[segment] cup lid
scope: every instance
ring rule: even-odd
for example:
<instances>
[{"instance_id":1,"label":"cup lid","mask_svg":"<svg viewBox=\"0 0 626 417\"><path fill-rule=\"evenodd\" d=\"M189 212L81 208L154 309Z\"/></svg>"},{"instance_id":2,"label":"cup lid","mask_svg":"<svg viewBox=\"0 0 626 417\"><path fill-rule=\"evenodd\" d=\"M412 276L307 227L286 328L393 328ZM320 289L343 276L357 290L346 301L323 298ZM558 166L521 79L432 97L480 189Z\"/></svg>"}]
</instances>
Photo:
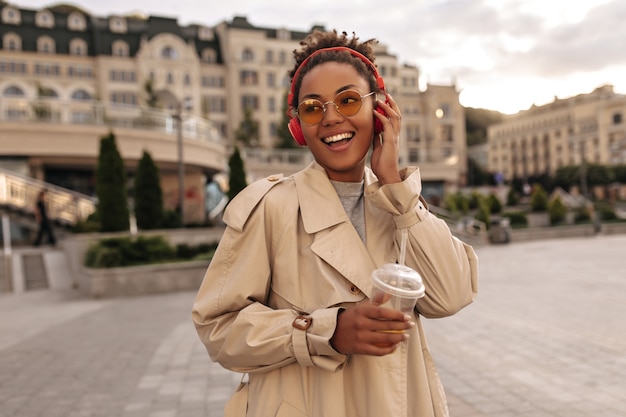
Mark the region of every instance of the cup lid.
<instances>
[{"instance_id":1,"label":"cup lid","mask_svg":"<svg viewBox=\"0 0 626 417\"><path fill-rule=\"evenodd\" d=\"M425 292L425 288L422 282L422 279L418 272L408 266L392 263L388 263L383 265L372 273L372 277L374 284L388 293L407 298L419 298L423 296Z\"/></svg>"}]
</instances>

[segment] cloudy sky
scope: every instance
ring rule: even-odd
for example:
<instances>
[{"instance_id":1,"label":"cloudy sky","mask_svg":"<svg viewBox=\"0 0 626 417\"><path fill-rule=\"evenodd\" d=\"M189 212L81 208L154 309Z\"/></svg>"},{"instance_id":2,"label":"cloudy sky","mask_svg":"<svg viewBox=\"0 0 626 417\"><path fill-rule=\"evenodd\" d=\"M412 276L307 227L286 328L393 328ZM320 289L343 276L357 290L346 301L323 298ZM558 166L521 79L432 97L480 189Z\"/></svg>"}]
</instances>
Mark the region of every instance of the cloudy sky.
<instances>
[{"instance_id":1,"label":"cloudy sky","mask_svg":"<svg viewBox=\"0 0 626 417\"><path fill-rule=\"evenodd\" d=\"M9 0L12 4L26 8L39 8L60 2L75 4L96 15L125 14L133 12L178 18L180 24L198 23L211 26L239 15L246 16L253 25L306 31L316 24L322 24L327 28L356 33L361 39L376 38L403 62L418 66L422 74L421 85L455 83L461 92L461 103L466 106L486 108L511 113L550 102L556 97L563 98L589 92L602 84L613 84L617 93L626 94L626 1L620 0L329 0L304 1L280 0L168 0L159 2L144 0L74 0L70 1L30 0Z\"/></svg>"}]
</instances>

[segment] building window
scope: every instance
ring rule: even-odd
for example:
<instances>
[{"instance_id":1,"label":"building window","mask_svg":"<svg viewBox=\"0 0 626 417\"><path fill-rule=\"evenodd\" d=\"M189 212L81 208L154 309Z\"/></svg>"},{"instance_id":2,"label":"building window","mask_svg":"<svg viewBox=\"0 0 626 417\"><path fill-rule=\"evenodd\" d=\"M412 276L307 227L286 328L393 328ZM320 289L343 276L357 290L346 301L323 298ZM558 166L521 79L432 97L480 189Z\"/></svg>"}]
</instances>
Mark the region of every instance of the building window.
<instances>
[{"instance_id":1,"label":"building window","mask_svg":"<svg viewBox=\"0 0 626 417\"><path fill-rule=\"evenodd\" d=\"M77 66L69 66L67 69L67 75L68 77L77 78L92 78L93 76L93 71L91 67L87 66L81 66L75 65Z\"/></svg>"},{"instance_id":2,"label":"building window","mask_svg":"<svg viewBox=\"0 0 626 417\"><path fill-rule=\"evenodd\" d=\"M202 76L201 81L203 87L224 87L225 83L223 77L215 76Z\"/></svg>"},{"instance_id":3,"label":"building window","mask_svg":"<svg viewBox=\"0 0 626 417\"><path fill-rule=\"evenodd\" d=\"M134 93L126 92L114 92L110 94L110 101L112 104L133 105L137 104L136 96Z\"/></svg>"},{"instance_id":4,"label":"building window","mask_svg":"<svg viewBox=\"0 0 626 417\"><path fill-rule=\"evenodd\" d=\"M243 50L242 55L242 60L245 62L252 62L254 59L254 54L252 50L248 48L247 48Z\"/></svg>"},{"instance_id":5,"label":"building window","mask_svg":"<svg viewBox=\"0 0 626 417\"><path fill-rule=\"evenodd\" d=\"M128 82L132 83L136 82L136 75L134 71L115 70L111 70L110 73L110 81L117 82Z\"/></svg>"},{"instance_id":6,"label":"building window","mask_svg":"<svg viewBox=\"0 0 626 417\"><path fill-rule=\"evenodd\" d=\"M7 73L26 74L26 64L21 62L5 61L0 61L0 73Z\"/></svg>"},{"instance_id":7,"label":"building window","mask_svg":"<svg viewBox=\"0 0 626 417\"><path fill-rule=\"evenodd\" d=\"M34 66L34 71L36 75L51 76L60 76L60 69L59 65L46 63L36 63Z\"/></svg>"},{"instance_id":8,"label":"building window","mask_svg":"<svg viewBox=\"0 0 626 417\"><path fill-rule=\"evenodd\" d=\"M246 70L242 70L240 73L240 85L245 86L253 86L258 84L258 78L257 73L256 71Z\"/></svg>"},{"instance_id":9,"label":"building window","mask_svg":"<svg viewBox=\"0 0 626 417\"><path fill-rule=\"evenodd\" d=\"M112 43L112 56L128 57L129 55L129 47L128 43L122 40L117 40Z\"/></svg>"},{"instance_id":10,"label":"building window","mask_svg":"<svg viewBox=\"0 0 626 417\"><path fill-rule=\"evenodd\" d=\"M453 127L450 125L444 125L440 126L440 137L442 141L447 142L453 142L454 138L453 137Z\"/></svg>"},{"instance_id":11,"label":"building window","mask_svg":"<svg viewBox=\"0 0 626 417\"><path fill-rule=\"evenodd\" d=\"M82 13L78 12L72 12L68 17L68 29L76 31L86 31L86 21L85 17Z\"/></svg>"},{"instance_id":12,"label":"building window","mask_svg":"<svg viewBox=\"0 0 626 417\"><path fill-rule=\"evenodd\" d=\"M6 88L3 93L4 96L13 97L24 97L25 95L24 91L19 87L14 85Z\"/></svg>"},{"instance_id":13,"label":"building window","mask_svg":"<svg viewBox=\"0 0 626 417\"><path fill-rule=\"evenodd\" d=\"M78 89L80 90L75 90L71 95L71 100L84 101L91 100L92 98L90 94L86 91L82 89Z\"/></svg>"},{"instance_id":14,"label":"building window","mask_svg":"<svg viewBox=\"0 0 626 417\"><path fill-rule=\"evenodd\" d=\"M3 37L3 49L10 51L20 51L22 48L22 42L20 37L16 33L8 32Z\"/></svg>"},{"instance_id":15,"label":"building window","mask_svg":"<svg viewBox=\"0 0 626 417\"><path fill-rule=\"evenodd\" d=\"M161 53L161 57L165 59L168 59L175 60L178 58L178 54L176 50L172 47L168 46L162 49Z\"/></svg>"},{"instance_id":16,"label":"building window","mask_svg":"<svg viewBox=\"0 0 626 417\"><path fill-rule=\"evenodd\" d=\"M54 26L54 18L51 12L47 10L37 11L35 18L35 22L36 26L40 27L49 28L53 28Z\"/></svg>"},{"instance_id":17,"label":"building window","mask_svg":"<svg viewBox=\"0 0 626 417\"><path fill-rule=\"evenodd\" d=\"M267 74L267 86L270 87L275 87L276 83L276 78L275 74L270 72L270 73Z\"/></svg>"},{"instance_id":18,"label":"building window","mask_svg":"<svg viewBox=\"0 0 626 417\"><path fill-rule=\"evenodd\" d=\"M11 6L5 6L2 10L2 22L6 24L10 24L19 25L21 22L21 16L19 10Z\"/></svg>"},{"instance_id":19,"label":"building window","mask_svg":"<svg viewBox=\"0 0 626 417\"><path fill-rule=\"evenodd\" d=\"M285 64L286 62L286 55L285 51L280 51L279 54L279 63L281 64Z\"/></svg>"},{"instance_id":20,"label":"building window","mask_svg":"<svg viewBox=\"0 0 626 417\"><path fill-rule=\"evenodd\" d=\"M204 98L204 102L207 109L209 113L226 113L226 102L224 97L208 96Z\"/></svg>"},{"instance_id":21,"label":"building window","mask_svg":"<svg viewBox=\"0 0 626 417\"><path fill-rule=\"evenodd\" d=\"M211 28L205 27L199 27L198 32L198 39L208 41L213 40L214 36L213 30Z\"/></svg>"},{"instance_id":22,"label":"building window","mask_svg":"<svg viewBox=\"0 0 626 417\"><path fill-rule=\"evenodd\" d=\"M275 97L269 97L268 100L268 108L269 112L274 113L276 110L276 102Z\"/></svg>"},{"instance_id":23,"label":"building window","mask_svg":"<svg viewBox=\"0 0 626 417\"><path fill-rule=\"evenodd\" d=\"M85 40L79 38L75 38L71 40L70 41L70 55L82 56L86 56L87 54L87 44Z\"/></svg>"},{"instance_id":24,"label":"building window","mask_svg":"<svg viewBox=\"0 0 626 417\"><path fill-rule=\"evenodd\" d=\"M244 95L241 102L242 106L242 110L248 109L257 110L258 110L258 97L253 95Z\"/></svg>"},{"instance_id":25,"label":"building window","mask_svg":"<svg viewBox=\"0 0 626 417\"><path fill-rule=\"evenodd\" d=\"M184 77L184 84L185 86L189 86L191 83L191 79L189 74L185 74Z\"/></svg>"},{"instance_id":26,"label":"building window","mask_svg":"<svg viewBox=\"0 0 626 417\"><path fill-rule=\"evenodd\" d=\"M127 24L126 20L122 17L118 16L114 16L109 19L109 30L114 33L126 33L127 31Z\"/></svg>"},{"instance_id":27,"label":"building window","mask_svg":"<svg viewBox=\"0 0 626 417\"><path fill-rule=\"evenodd\" d=\"M217 61L217 55L215 50L210 48L206 48L202 50L202 60L207 63L216 63Z\"/></svg>"},{"instance_id":28,"label":"building window","mask_svg":"<svg viewBox=\"0 0 626 417\"><path fill-rule=\"evenodd\" d=\"M166 79L166 83L170 85L173 84L174 80L173 82L173 77L172 73L168 73Z\"/></svg>"},{"instance_id":29,"label":"building window","mask_svg":"<svg viewBox=\"0 0 626 417\"><path fill-rule=\"evenodd\" d=\"M53 39L51 37L47 36L40 36L37 40L37 51L41 53L55 53L55 43Z\"/></svg>"},{"instance_id":30,"label":"building window","mask_svg":"<svg viewBox=\"0 0 626 417\"><path fill-rule=\"evenodd\" d=\"M621 124L623 119L622 113L614 113L612 117L613 123L613 124L618 125L616 124Z\"/></svg>"},{"instance_id":31,"label":"building window","mask_svg":"<svg viewBox=\"0 0 626 417\"><path fill-rule=\"evenodd\" d=\"M272 63L274 59L274 54L273 50L267 50L266 53L266 63Z\"/></svg>"}]
</instances>

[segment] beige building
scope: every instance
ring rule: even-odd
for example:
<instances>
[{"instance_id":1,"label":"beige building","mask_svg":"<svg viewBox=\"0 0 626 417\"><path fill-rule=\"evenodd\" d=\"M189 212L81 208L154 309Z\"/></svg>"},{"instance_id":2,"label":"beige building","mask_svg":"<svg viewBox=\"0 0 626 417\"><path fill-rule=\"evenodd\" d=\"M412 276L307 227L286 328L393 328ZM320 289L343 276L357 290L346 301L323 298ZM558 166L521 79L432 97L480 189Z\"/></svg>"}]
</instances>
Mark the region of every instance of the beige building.
<instances>
[{"instance_id":1,"label":"beige building","mask_svg":"<svg viewBox=\"0 0 626 417\"><path fill-rule=\"evenodd\" d=\"M0 0L0 167L9 167L29 176L88 194L92 193L99 138L111 130L116 134L118 146L132 179L134 169L144 150L150 152L160 169L168 209L179 205L179 143L183 147L185 217L192 221L202 221L205 210L206 184L217 174L227 169L227 159L246 108L250 108L254 119L259 123L259 141L243 151L247 169L252 179L274 172L293 173L310 160L307 150L280 151L274 148L278 140L277 131L283 119L284 98L289 86L288 71L293 65L292 52L309 31L255 27L243 16L211 27L199 25L180 26L174 18L133 15L94 16L76 6L58 5L38 10L29 10ZM389 91L399 103L403 113L401 163L419 165L424 179L424 195L436 198L464 184L467 172L464 115L456 85L429 85L420 90L418 67L402 64L380 44L376 63Z\"/></svg>"},{"instance_id":2,"label":"beige building","mask_svg":"<svg viewBox=\"0 0 626 417\"><path fill-rule=\"evenodd\" d=\"M624 118L626 111L626 96L614 93L613 85L604 85L596 89L591 93L564 99L556 99L551 103L541 106L534 106L529 109L507 117L503 122L488 128L488 171L496 173L501 173L506 181L517 179L526 180L543 175L553 175L559 167L571 165L580 165L584 158L586 163L609 165L626 163L626 125Z\"/></svg>"}]
</instances>

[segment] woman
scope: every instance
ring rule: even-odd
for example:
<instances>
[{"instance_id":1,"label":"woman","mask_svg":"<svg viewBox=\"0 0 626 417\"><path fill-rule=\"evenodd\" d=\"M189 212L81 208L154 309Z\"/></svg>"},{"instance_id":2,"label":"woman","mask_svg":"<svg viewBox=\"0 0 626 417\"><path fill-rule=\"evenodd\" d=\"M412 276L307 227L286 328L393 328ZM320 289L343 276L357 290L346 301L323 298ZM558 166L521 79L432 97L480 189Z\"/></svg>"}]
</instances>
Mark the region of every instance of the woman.
<instances>
[{"instance_id":1,"label":"woman","mask_svg":"<svg viewBox=\"0 0 626 417\"><path fill-rule=\"evenodd\" d=\"M376 98L385 85L373 64L371 42L335 32L313 32L294 53L296 60L289 99L291 114L290 130L298 143L308 146L316 161L291 177L271 176L248 186L230 203L224 217L227 228L196 297L192 318L211 358L230 370L250 374L246 392L247 416L420 417L448 415L446 401L423 335L419 317L447 317L473 301L477 290L477 259L472 248L452 236L445 222L430 214L420 194L421 184L418 168L398 169L398 148L402 117L396 102L387 93L385 102ZM370 303L372 271L383 264L397 262L404 232L406 239L405 263L420 273L427 291L410 316ZM371 170L365 163L371 148Z\"/></svg>"}]
</instances>

